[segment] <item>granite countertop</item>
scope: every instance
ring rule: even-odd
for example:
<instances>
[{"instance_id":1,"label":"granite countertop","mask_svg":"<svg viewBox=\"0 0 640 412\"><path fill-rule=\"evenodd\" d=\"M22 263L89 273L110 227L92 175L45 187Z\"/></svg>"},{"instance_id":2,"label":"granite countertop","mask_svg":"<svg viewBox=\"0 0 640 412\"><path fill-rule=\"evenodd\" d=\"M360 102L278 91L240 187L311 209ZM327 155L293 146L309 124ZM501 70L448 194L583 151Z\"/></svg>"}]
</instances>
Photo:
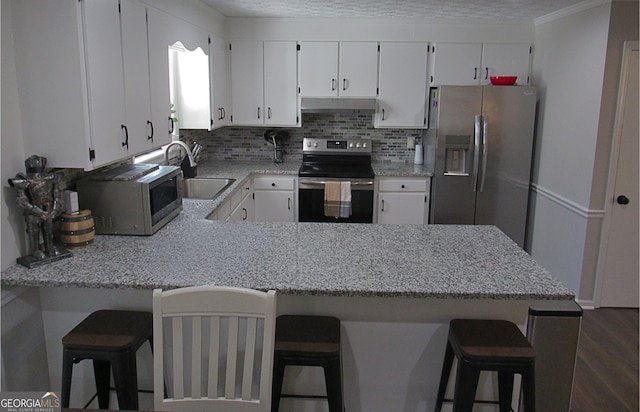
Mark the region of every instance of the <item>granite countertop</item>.
<instances>
[{"instance_id":1,"label":"granite countertop","mask_svg":"<svg viewBox=\"0 0 640 412\"><path fill-rule=\"evenodd\" d=\"M282 294L332 296L365 296L474 299L573 299L573 293L494 226L435 225L400 225L208 221L204 218L223 198L212 201L185 200L183 212L153 236L97 236L92 245L73 251L73 257L32 269L14 265L1 272L2 285L131 289L175 288L194 285L211 284L276 290ZM238 179L223 195L228 196L240 182L253 173L296 175L298 165L272 164L209 163L198 169L200 176L232 177Z\"/></svg>"}]
</instances>

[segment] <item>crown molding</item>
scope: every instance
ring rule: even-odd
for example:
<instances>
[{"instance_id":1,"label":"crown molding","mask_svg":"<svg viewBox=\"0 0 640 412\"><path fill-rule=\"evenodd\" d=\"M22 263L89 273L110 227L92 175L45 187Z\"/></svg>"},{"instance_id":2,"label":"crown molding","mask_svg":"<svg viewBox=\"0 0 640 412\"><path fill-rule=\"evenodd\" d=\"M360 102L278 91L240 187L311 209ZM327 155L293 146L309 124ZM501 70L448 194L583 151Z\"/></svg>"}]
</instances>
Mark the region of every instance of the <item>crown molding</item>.
<instances>
[{"instance_id":1,"label":"crown molding","mask_svg":"<svg viewBox=\"0 0 640 412\"><path fill-rule=\"evenodd\" d=\"M587 0L577 4L548 14L534 19L534 25L536 26L569 16L592 8L606 4L610 4L613 0Z\"/></svg>"}]
</instances>

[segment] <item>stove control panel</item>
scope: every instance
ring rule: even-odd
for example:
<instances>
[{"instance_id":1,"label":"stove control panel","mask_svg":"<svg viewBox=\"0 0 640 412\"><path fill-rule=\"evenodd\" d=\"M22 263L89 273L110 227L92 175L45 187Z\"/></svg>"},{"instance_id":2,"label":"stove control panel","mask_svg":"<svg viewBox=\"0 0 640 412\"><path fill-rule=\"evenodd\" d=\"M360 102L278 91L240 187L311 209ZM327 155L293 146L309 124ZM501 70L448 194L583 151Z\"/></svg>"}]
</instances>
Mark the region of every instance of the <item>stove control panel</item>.
<instances>
[{"instance_id":1,"label":"stove control panel","mask_svg":"<svg viewBox=\"0 0 640 412\"><path fill-rule=\"evenodd\" d=\"M371 154L371 139L362 139L358 138L344 139L314 138L303 138L303 152L310 153L324 153L347 154Z\"/></svg>"}]
</instances>

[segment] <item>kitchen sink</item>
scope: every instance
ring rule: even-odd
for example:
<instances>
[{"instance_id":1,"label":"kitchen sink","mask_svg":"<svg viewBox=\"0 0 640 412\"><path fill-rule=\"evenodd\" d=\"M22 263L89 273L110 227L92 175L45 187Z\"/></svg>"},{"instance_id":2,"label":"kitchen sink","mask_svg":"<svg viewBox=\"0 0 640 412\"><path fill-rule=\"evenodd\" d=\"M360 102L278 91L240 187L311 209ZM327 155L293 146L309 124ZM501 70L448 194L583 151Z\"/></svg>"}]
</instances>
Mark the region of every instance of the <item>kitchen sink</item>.
<instances>
[{"instance_id":1,"label":"kitchen sink","mask_svg":"<svg viewBox=\"0 0 640 412\"><path fill-rule=\"evenodd\" d=\"M237 179L225 178L188 178L183 180L183 198L200 199L206 199L210 200L215 198L233 183Z\"/></svg>"}]
</instances>

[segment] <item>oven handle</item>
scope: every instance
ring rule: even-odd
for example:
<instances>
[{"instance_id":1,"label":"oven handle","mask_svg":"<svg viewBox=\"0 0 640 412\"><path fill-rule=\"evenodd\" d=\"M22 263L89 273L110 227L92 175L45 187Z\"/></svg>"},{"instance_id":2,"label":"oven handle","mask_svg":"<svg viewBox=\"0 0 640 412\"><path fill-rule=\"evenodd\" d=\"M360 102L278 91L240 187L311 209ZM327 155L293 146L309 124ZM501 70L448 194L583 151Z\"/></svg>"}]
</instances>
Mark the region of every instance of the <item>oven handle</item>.
<instances>
[{"instance_id":1,"label":"oven handle","mask_svg":"<svg viewBox=\"0 0 640 412\"><path fill-rule=\"evenodd\" d=\"M321 187L323 188L327 182L328 181L319 181L315 180L311 181L299 180L298 185L299 183L299 188L312 187ZM373 186L374 182L374 181L370 180L372 181L352 181L351 184L353 186Z\"/></svg>"}]
</instances>

